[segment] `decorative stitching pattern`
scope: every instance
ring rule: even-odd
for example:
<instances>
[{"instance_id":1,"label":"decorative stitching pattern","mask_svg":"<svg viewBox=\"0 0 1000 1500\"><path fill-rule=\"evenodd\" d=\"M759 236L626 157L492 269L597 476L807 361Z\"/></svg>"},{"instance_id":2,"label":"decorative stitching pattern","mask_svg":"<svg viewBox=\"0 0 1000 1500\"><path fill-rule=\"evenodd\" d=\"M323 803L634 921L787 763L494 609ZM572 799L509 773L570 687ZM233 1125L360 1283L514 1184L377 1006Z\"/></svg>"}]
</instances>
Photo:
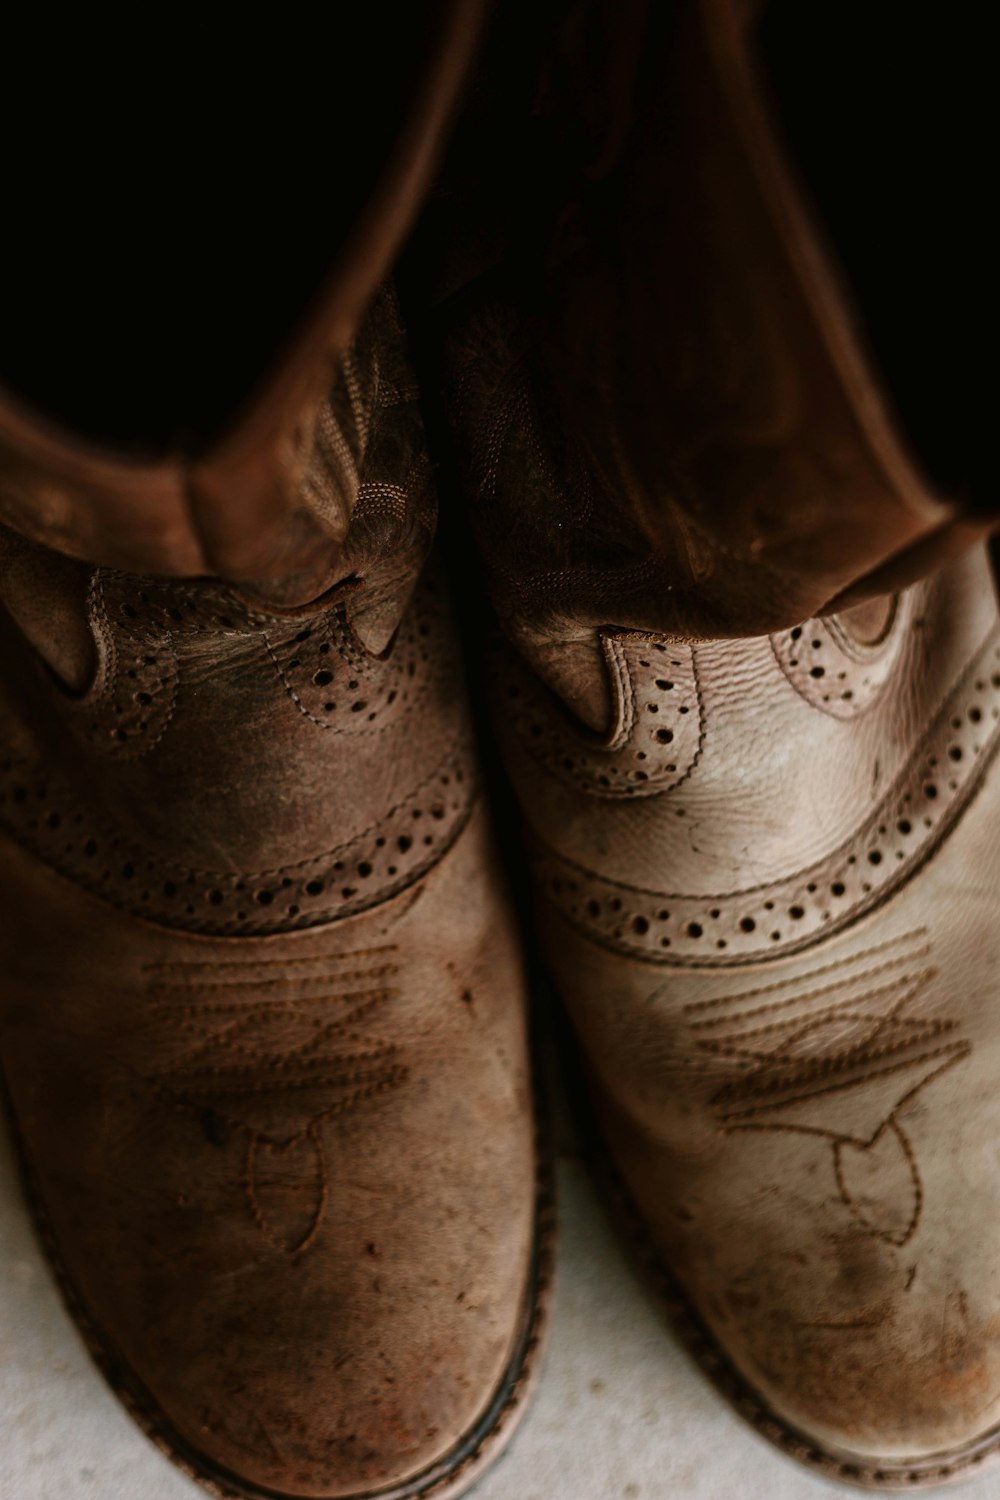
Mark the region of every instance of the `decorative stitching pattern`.
<instances>
[{"instance_id":1,"label":"decorative stitching pattern","mask_svg":"<svg viewBox=\"0 0 1000 1500\"><path fill-rule=\"evenodd\" d=\"M246 686L237 711L258 736L285 702L312 724L356 738L400 730L431 690L445 696L455 666L449 649L431 649L444 635L446 605L432 576L420 582L389 649L377 658L364 651L351 630L344 587L323 608L284 616L260 613L216 583L144 580L100 569L92 576L90 602L100 661L93 690L82 698L50 694L72 733L119 757L145 756L159 744L175 715L179 680L186 684L184 734L198 727L197 714L213 722L211 706L218 686L224 733L234 731L224 708L235 698L224 674L237 670ZM409 791L368 826L318 853L259 869L199 865L149 846L141 830L120 820L113 802L132 808L155 792L155 767L118 784L101 774L86 757L41 759L11 755L0 761L0 823L32 854L122 910L179 929L229 936L295 930L355 914L395 895L422 877L459 837L478 794L471 746L461 725L454 741Z\"/></svg>"},{"instance_id":2,"label":"decorative stitching pattern","mask_svg":"<svg viewBox=\"0 0 1000 1500\"><path fill-rule=\"evenodd\" d=\"M419 708L438 672L427 641L443 629L443 611L432 581L424 581L397 632L389 657L374 661L358 649L346 618L346 606L341 602L326 612L318 622L304 624L294 635L277 640L265 629L261 633L268 656L285 690L300 714L321 729L354 736L379 732L390 718L394 722Z\"/></svg>"},{"instance_id":3,"label":"decorative stitching pattern","mask_svg":"<svg viewBox=\"0 0 1000 1500\"><path fill-rule=\"evenodd\" d=\"M65 696L58 700L64 712L77 722L87 742L102 754L130 760L147 753L159 742L171 722L176 704L178 681L178 663L171 633L162 622L143 614L117 586L121 576L98 568L92 575L88 589L88 608L97 651L97 671L91 691L77 698ZM148 604L150 595L142 588L136 594L140 601Z\"/></svg>"},{"instance_id":4,"label":"decorative stitching pattern","mask_svg":"<svg viewBox=\"0 0 1000 1500\"><path fill-rule=\"evenodd\" d=\"M924 1186L914 1149L900 1118L905 1106L942 1074L970 1056L972 1045L955 1036L957 1020L921 1017L917 1008L927 986L935 976L926 929L921 928L832 964L775 982L767 991L779 997L759 1005L760 987L714 999L710 1014L702 1001L684 1007L696 1049L712 1073L729 1072L710 1100L723 1132L766 1131L812 1136L831 1142L833 1174L845 1206L871 1234L899 1248L908 1243L918 1229L924 1201ZM872 1201L872 1170L883 1201Z\"/></svg>"},{"instance_id":5,"label":"decorative stitching pattern","mask_svg":"<svg viewBox=\"0 0 1000 1500\"><path fill-rule=\"evenodd\" d=\"M533 1260L525 1298L525 1320L509 1364L489 1405L473 1428L463 1435L453 1452L385 1495L383 1500L456 1500L512 1434L539 1373L539 1357L548 1327L554 1271L556 1222L551 1151L541 1138L536 1145L536 1223ZM221 1500L274 1500L256 1486L241 1484L230 1475L223 1477L168 1424L163 1412L98 1327L63 1263L48 1214L22 1139L12 1121L14 1140L25 1191L39 1237L68 1310L79 1327L91 1355L126 1410L155 1445L175 1466Z\"/></svg>"},{"instance_id":6,"label":"decorative stitching pattern","mask_svg":"<svg viewBox=\"0 0 1000 1500\"><path fill-rule=\"evenodd\" d=\"M855 640L838 617L815 619L769 638L775 660L796 692L814 707L839 719L851 719L865 712L877 702L891 678L906 640L917 591L911 589L893 600L890 618L880 640L868 646Z\"/></svg>"},{"instance_id":7,"label":"decorative stitching pattern","mask_svg":"<svg viewBox=\"0 0 1000 1500\"><path fill-rule=\"evenodd\" d=\"M153 1015L168 1025L181 1048L145 1077L158 1096L180 1109L196 1111L209 1140L223 1145L231 1132L246 1137L244 1190L249 1210L260 1232L277 1250L299 1255L315 1244L331 1202L331 1181L322 1126L406 1082L410 1069L400 1060L398 1044L370 1031L371 1021L400 993L389 981L399 972L394 944L328 958L303 959L282 976L260 979L255 962L153 964L148 967ZM269 1181L268 1168L281 1163L277 1190ZM289 1223L289 1202L300 1209Z\"/></svg>"},{"instance_id":8,"label":"decorative stitching pattern","mask_svg":"<svg viewBox=\"0 0 1000 1500\"><path fill-rule=\"evenodd\" d=\"M872 814L838 849L816 864L785 879L743 891L699 897L642 889L606 877L562 856L535 836L532 853L539 886L553 905L590 940L647 963L728 966L801 949L833 933L885 899L915 873L958 818L974 794L1000 742L1000 632L994 630L971 663L901 773Z\"/></svg>"},{"instance_id":9,"label":"decorative stitching pattern","mask_svg":"<svg viewBox=\"0 0 1000 1500\"><path fill-rule=\"evenodd\" d=\"M119 908L169 927L224 936L262 934L305 928L351 916L399 894L429 871L460 836L479 794L468 744L454 745L433 772L378 820L347 841L317 855L282 866L254 872L189 867L161 857L134 842L113 821L78 811L71 788L39 767L10 760L0 762L0 822L37 857Z\"/></svg>"},{"instance_id":10,"label":"decorative stitching pattern","mask_svg":"<svg viewBox=\"0 0 1000 1500\"><path fill-rule=\"evenodd\" d=\"M86 737L98 750L124 758L147 754L160 741L174 713L182 657L202 649L202 639L232 640L257 634L290 699L301 714L318 727L350 734L370 733L375 722L413 710L425 696L438 665L428 641L443 629L444 610L434 579L423 579L385 657L373 659L359 648L348 623L346 601L340 596L312 618L296 619L253 611L233 593L214 584L174 584L96 569L88 591L88 609L98 651L98 671L93 688L80 698L60 697L63 711L83 724Z\"/></svg>"},{"instance_id":11,"label":"decorative stitching pattern","mask_svg":"<svg viewBox=\"0 0 1000 1500\"><path fill-rule=\"evenodd\" d=\"M648 796L677 787L691 773L701 752L703 719L694 652L684 643L657 640L631 632L602 632L600 639L612 688L614 729L604 741L588 736L565 712L533 674L523 669L508 649L499 653L501 679L500 692L507 724L529 755L562 781L587 795L605 798L632 798ZM643 682L642 692L636 692L636 680Z\"/></svg>"}]
</instances>

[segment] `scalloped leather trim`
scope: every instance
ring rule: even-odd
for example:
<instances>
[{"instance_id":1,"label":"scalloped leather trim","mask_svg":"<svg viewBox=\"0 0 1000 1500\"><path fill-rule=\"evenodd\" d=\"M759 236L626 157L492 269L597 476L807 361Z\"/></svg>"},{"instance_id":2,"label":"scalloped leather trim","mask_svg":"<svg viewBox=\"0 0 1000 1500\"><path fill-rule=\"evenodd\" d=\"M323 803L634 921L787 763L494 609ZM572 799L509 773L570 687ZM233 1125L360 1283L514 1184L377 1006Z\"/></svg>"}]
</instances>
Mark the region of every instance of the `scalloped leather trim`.
<instances>
[{"instance_id":1,"label":"scalloped leather trim","mask_svg":"<svg viewBox=\"0 0 1000 1500\"><path fill-rule=\"evenodd\" d=\"M789 683L803 699L821 711L842 720L855 718L875 705L890 680L907 638L907 630L914 607L913 590L894 599L892 617L881 639L869 646L853 639L838 617L809 620L800 626L770 637L771 649L777 663Z\"/></svg>"},{"instance_id":2,"label":"scalloped leather trim","mask_svg":"<svg viewBox=\"0 0 1000 1500\"><path fill-rule=\"evenodd\" d=\"M705 966L736 965L802 949L836 931L893 894L928 859L969 803L1000 743L1000 631L991 633L953 690L902 772L875 810L848 839L823 860L780 881L740 891L696 896L642 889L608 879L562 856L536 838L532 856L539 888L564 917L596 943L648 963Z\"/></svg>"},{"instance_id":3,"label":"scalloped leather trim","mask_svg":"<svg viewBox=\"0 0 1000 1500\"><path fill-rule=\"evenodd\" d=\"M500 653L500 696L511 729L528 753L556 777L584 794L604 798L638 798L676 788L690 773L699 758L702 739L702 710L694 653L689 645L626 632L603 632L601 638L612 694L615 727L608 738L588 737L533 675L518 665L510 650ZM635 681L644 683L637 693Z\"/></svg>"},{"instance_id":4,"label":"scalloped leather trim","mask_svg":"<svg viewBox=\"0 0 1000 1500\"><path fill-rule=\"evenodd\" d=\"M193 868L163 859L129 839L111 820L77 810L80 804L70 788L41 768L10 760L0 764L0 822L18 842L51 867L122 910L172 928L221 936L277 933L319 925L361 912L401 892L432 868L457 839L468 820L479 791L469 745L455 744L431 775L366 830L327 851L293 864L261 871L231 871Z\"/></svg>"}]
</instances>

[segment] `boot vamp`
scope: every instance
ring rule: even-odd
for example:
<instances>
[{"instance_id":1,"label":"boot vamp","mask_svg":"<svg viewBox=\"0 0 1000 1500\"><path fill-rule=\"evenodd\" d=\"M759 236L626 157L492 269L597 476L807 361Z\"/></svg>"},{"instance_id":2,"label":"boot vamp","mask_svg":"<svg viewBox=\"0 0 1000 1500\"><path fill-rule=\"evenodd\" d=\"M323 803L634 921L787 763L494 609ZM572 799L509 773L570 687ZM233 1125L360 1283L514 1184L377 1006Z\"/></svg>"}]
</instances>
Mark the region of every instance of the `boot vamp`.
<instances>
[{"instance_id":1,"label":"boot vamp","mask_svg":"<svg viewBox=\"0 0 1000 1500\"><path fill-rule=\"evenodd\" d=\"M5 924L5 1069L19 1139L50 1246L92 1343L118 1387L155 1406L180 1444L247 1481L297 1495L347 1495L418 1473L466 1438L501 1383L522 1327L532 1235L533 1145L522 1014L510 1001L521 982L509 917L499 897L479 815L429 876L375 911L308 933L242 941L191 937L126 916L57 878L11 845L4 850L15 920Z\"/></svg>"},{"instance_id":2,"label":"boot vamp","mask_svg":"<svg viewBox=\"0 0 1000 1500\"><path fill-rule=\"evenodd\" d=\"M995 1149L1000 1022L996 999L1000 786L995 757L1000 721L1000 645L988 566L972 558L885 610L889 629L867 648L819 621L770 640L696 645L623 636L607 659L623 673L618 729L601 746L520 677L505 731L507 754L530 825L547 961L582 1039L615 1163L661 1255L677 1273L703 1325L752 1389L761 1425L775 1415L810 1445L873 1466L972 1453L1000 1421L999 1179Z\"/></svg>"}]
</instances>

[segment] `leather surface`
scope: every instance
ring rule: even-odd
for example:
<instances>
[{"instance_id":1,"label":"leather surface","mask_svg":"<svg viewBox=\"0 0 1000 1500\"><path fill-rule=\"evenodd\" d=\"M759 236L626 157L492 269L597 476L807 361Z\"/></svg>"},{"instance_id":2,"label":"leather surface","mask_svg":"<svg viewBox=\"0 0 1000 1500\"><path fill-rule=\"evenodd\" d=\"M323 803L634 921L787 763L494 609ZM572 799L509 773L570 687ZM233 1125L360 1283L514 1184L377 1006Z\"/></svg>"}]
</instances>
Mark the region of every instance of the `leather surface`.
<instances>
[{"instance_id":1,"label":"leather surface","mask_svg":"<svg viewBox=\"0 0 1000 1500\"><path fill-rule=\"evenodd\" d=\"M322 434L311 467L320 500L333 455L356 472L357 504L342 550L347 576L309 605L284 610L215 580L173 581L89 567L65 589L66 561L7 534L9 597L0 719L2 1070L43 1234L89 1344L138 1419L192 1474L223 1495L452 1497L467 1485L510 1430L537 1335L536 1161L520 953L482 807L454 630L441 581L424 564L436 514L418 415L391 301L379 301L358 343L372 358L346 370L347 405ZM55 616L36 602L55 592L63 605Z\"/></svg>"},{"instance_id":2,"label":"leather surface","mask_svg":"<svg viewBox=\"0 0 1000 1500\"><path fill-rule=\"evenodd\" d=\"M956 1226L996 1220L992 1117L996 752L1000 707L996 601L980 542L989 525L931 487L907 450L842 277L785 151L752 57L754 6L697 0L677 6L673 31L637 2L603 52L604 6L570 6L539 75L536 185L562 173L558 210L518 235L482 206L472 166L450 203L453 256L438 301L447 397L464 488L504 638L495 669L498 739L526 820L543 954L585 1046L608 1143L661 1259L672 1266L759 1426L828 1472L872 1484L930 1482L962 1472L998 1428L995 1263L991 1233L971 1239ZM568 146L558 127L567 111L583 124Z\"/></svg>"},{"instance_id":3,"label":"leather surface","mask_svg":"<svg viewBox=\"0 0 1000 1500\"><path fill-rule=\"evenodd\" d=\"M762 640L691 644L619 634L629 685L604 749L515 663L498 676L506 754L533 845L545 960L584 1044L608 1143L659 1253L672 1267L719 1347L781 1424L865 1483L951 1476L1000 1423L994 1127L998 1034L995 1003L1000 711L1000 633L988 560L977 553L890 603L881 639L858 642L844 616ZM636 780L638 745L652 757L671 693L682 693L701 727L679 753L674 784ZM523 724L505 708L511 686L533 697ZM589 770L604 757L606 785Z\"/></svg>"},{"instance_id":4,"label":"leather surface","mask_svg":"<svg viewBox=\"0 0 1000 1500\"><path fill-rule=\"evenodd\" d=\"M329 264L325 277L268 368L242 373L250 394L228 426L190 450L181 442L151 457L83 438L7 392L0 392L0 522L34 541L86 561L140 573L155 572L184 577L205 574L243 580L295 603L310 599L345 572L340 546L355 505L348 472L322 506L313 506L307 482L325 401L343 382L344 362L428 189L463 85L468 77L486 14L484 0L443 0L425 7L426 45L408 60L412 83L406 99L393 101L402 118L385 151L371 160L371 181L342 243L328 246ZM90 231L113 237L122 230L99 222ZM344 143L343 150L364 149L359 143Z\"/></svg>"},{"instance_id":5,"label":"leather surface","mask_svg":"<svg viewBox=\"0 0 1000 1500\"><path fill-rule=\"evenodd\" d=\"M1 532L6 596L19 629L8 641L4 684L4 753L0 765L0 819L48 862L127 910L193 930L256 932L313 924L372 903L411 881L455 839L475 795L475 770L451 620L439 577L421 572L437 516L414 389L403 355L402 335L390 299L375 307L364 332L366 380L346 366L353 402L316 448L313 487L322 497L334 457L345 454L353 473L358 506L342 547L346 576L310 605L280 611L215 580L172 581L87 568L69 589L64 574L76 564ZM63 601L58 613L46 607L52 594ZM398 741L409 746L405 757L388 748Z\"/></svg>"},{"instance_id":6,"label":"leather surface","mask_svg":"<svg viewBox=\"0 0 1000 1500\"><path fill-rule=\"evenodd\" d=\"M566 115L582 119L547 227L504 233L470 177L458 183L442 243L466 245L469 267L456 295L440 294L450 405L465 486L503 628L541 675L595 729L604 729L609 705L595 689L594 634L605 625L698 638L761 636L876 594L901 590L986 535L988 521L964 518L955 497L934 491L908 453L843 279L790 166L756 71L745 8L720 0L680 5L672 35L653 7L630 5L619 27L600 5L573 5L542 72L535 154L548 163ZM619 55L636 33L632 74Z\"/></svg>"},{"instance_id":7,"label":"leather surface","mask_svg":"<svg viewBox=\"0 0 1000 1500\"><path fill-rule=\"evenodd\" d=\"M506 1373L525 1320L534 1195L532 1115L515 934L501 902L479 812L451 853L417 884L372 912L299 935L241 939L200 938L138 922L63 881L5 842L3 1066L18 1132L49 1221L56 1255L84 1308L105 1364L123 1365L148 1393L147 1402L208 1474L296 1496L354 1496L409 1480L449 1453L479 1421Z\"/></svg>"}]
</instances>

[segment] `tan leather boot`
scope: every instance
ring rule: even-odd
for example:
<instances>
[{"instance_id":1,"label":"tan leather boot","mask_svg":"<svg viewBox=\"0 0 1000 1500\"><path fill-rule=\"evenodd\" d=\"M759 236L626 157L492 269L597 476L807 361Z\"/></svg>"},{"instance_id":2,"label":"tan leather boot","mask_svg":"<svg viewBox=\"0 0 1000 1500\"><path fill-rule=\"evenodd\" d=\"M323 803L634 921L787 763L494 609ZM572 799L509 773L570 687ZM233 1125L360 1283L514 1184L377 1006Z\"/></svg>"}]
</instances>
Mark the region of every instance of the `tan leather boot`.
<instances>
[{"instance_id":1,"label":"tan leather boot","mask_svg":"<svg viewBox=\"0 0 1000 1500\"><path fill-rule=\"evenodd\" d=\"M607 1143L657 1260L682 1286L700 1355L743 1412L788 1452L853 1483L906 1488L963 1474L1000 1446L1000 1182L995 1149L1000 1032L996 991L1000 808L1000 636L991 574L982 548L949 562L979 525L929 483L895 425L819 235L784 163L747 67L740 8L708 1L683 7L671 61L632 111L594 108L613 117L530 287L523 258L506 249L443 306L455 433L475 525L505 636L496 671L498 735L527 824L543 953L582 1042ZM570 33L566 55L580 62L581 36Z\"/></svg>"},{"instance_id":2,"label":"tan leather boot","mask_svg":"<svg viewBox=\"0 0 1000 1500\"><path fill-rule=\"evenodd\" d=\"M845 614L751 641L690 642L614 631L601 633L616 714L608 736L590 736L512 655L503 669L499 697L507 763L527 818L545 956L584 1045L607 1142L653 1243L690 1298L701 1357L755 1424L792 1454L857 1483L909 1486L959 1475L999 1444L997 1249L1000 1190L993 1143L998 1059L996 897L1000 860L1000 635L989 567L980 553L884 604L879 620Z\"/></svg>"},{"instance_id":3,"label":"tan leather boot","mask_svg":"<svg viewBox=\"0 0 1000 1500\"><path fill-rule=\"evenodd\" d=\"M149 1435L192 1475L221 1496L450 1497L461 1493L510 1436L535 1366L547 1276L548 1206L537 1178L520 950L485 822L452 625L440 578L423 566L436 516L419 418L392 298L383 294L366 321L324 410L301 501L318 513L347 472L354 475L352 520L340 554L343 581L309 603L283 609L215 579L169 580L77 564L4 532L3 592L9 610L2 687L2 1066L30 1197L65 1296L106 1376Z\"/></svg>"}]
</instances>

